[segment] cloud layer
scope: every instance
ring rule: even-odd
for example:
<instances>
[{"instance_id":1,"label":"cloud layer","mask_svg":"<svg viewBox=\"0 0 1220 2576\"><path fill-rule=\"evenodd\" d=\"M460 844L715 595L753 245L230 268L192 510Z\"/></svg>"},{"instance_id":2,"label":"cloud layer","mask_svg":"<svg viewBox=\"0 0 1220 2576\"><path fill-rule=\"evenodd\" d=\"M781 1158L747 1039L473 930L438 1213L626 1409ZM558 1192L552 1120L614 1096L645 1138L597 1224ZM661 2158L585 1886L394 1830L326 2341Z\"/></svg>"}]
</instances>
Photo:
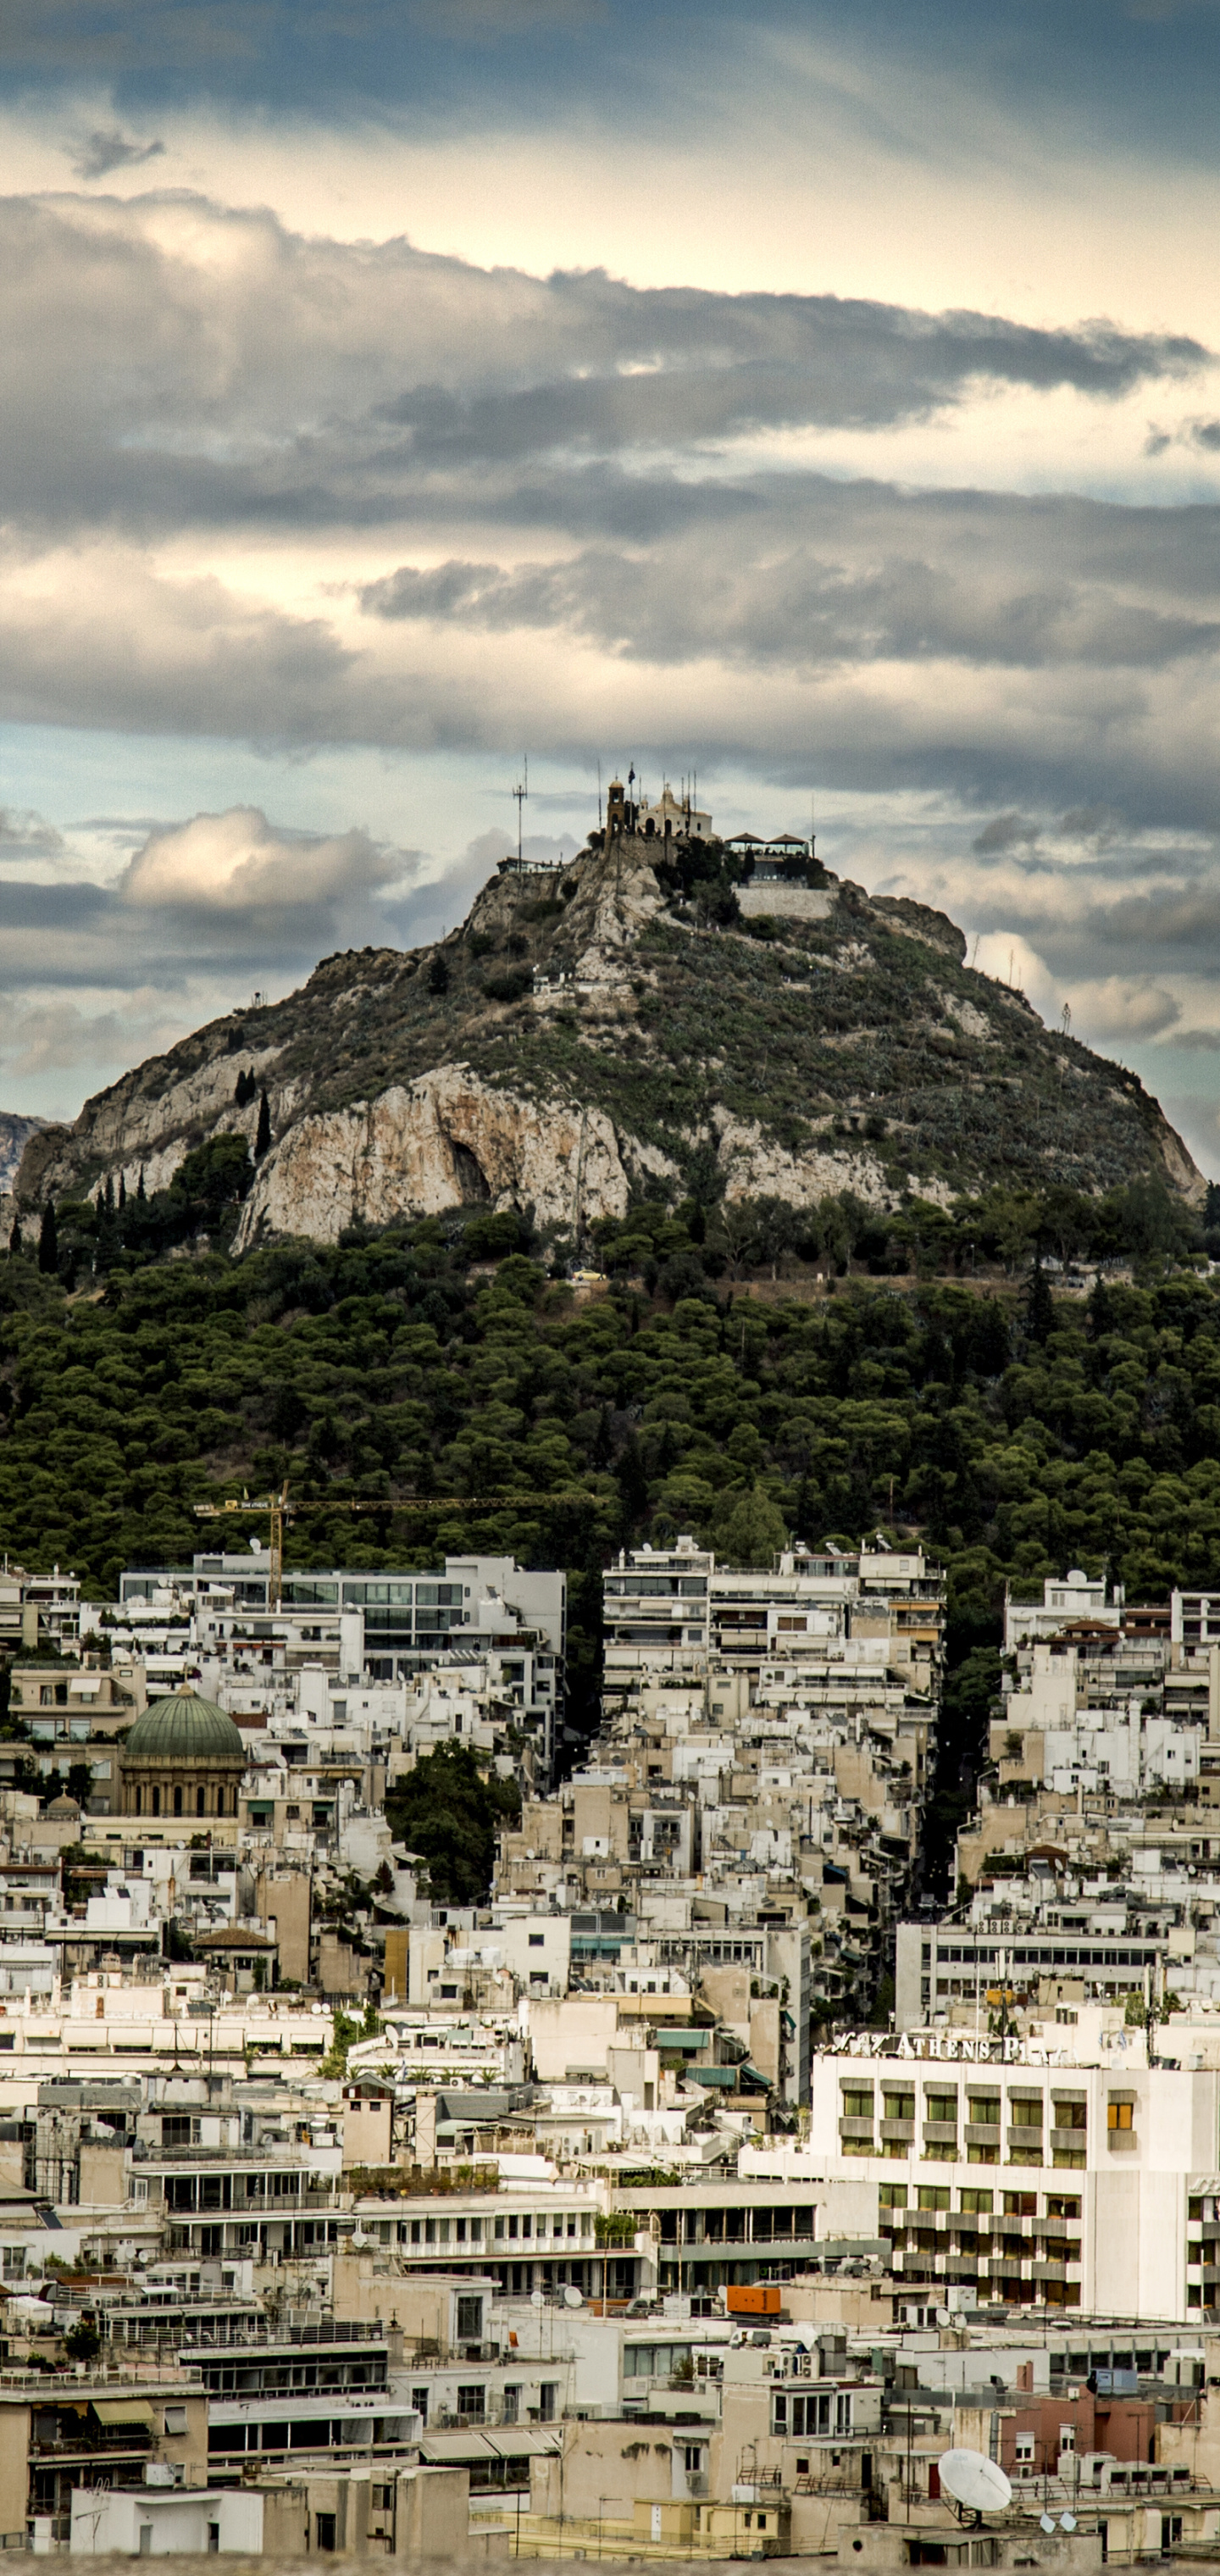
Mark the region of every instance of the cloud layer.
<instances>
[{"instance_id":1,"label":"cloud layer","mask_svg":"<svg viewBox=\"0 0 1220 2576\"><path fill-rule=\"evenodd\" d=\"M808 292L636 283L562 255L535 271L421 249L405 238L344 238L320 190L310 224L195 184L180 104L207 72L215 98L289 97L312 61L313 97L353 95L379 43L395 112L469 144L492 112L526 133L532 77L566 152L588 147L593 195L615 177L606 67L642 47L643 136L709 157L723 146L730 56L740 81L740 152L773 205L801 101L835 95L840 134L879 126L881 88L859 29L829 7L763 7L747 28L716 26L703 82L680 95L699 11L679 42L628 0L418 0L396 12L277 6L94 6L10 9L0 27L0 78L54 92L56 150L83 185L0 200L0 720L15 734L211 747L218 793L161 792L173 760L147 761L128 799L145 817L114 835L70 825L71 800L18 791L0 827L0 975L12 1000L8 1065L27 1082L119 1056L253 983L288 982L328 947L408 935L440 905L454 919L484 843L468 780L507 777L525 745L558 787L625 751L653 772L696 764L715 801L823 796L829 861L875 885L942 900L1053 1016L1191 1087L1220 1089L1220 737L1220 366L1196 312L1080 317L1028 292L963 298L835 293L811 250ZM936 0L919 25L882 0L867 16L891 75L886 148L908 164L913 209L977 70L978 11ZM458 808L442 835L367 820L359 795L310 832L291 828L248 771L254 752L276 771L327 757L447 764ZM1047 24L1037 45L992 68L978 151L1000 159L1024 116L1043 156L1068 120L1062 69L1080 34ZM1119 135L1148 42L1129 12L1097 1L1097 117ZM1164 104L1186 61L1178 19L1157 19ZM765 82L776 134L773 165L759 150ZM489 136L485 186L495 202L501 144Z\"/></svg>"}]
</instances>

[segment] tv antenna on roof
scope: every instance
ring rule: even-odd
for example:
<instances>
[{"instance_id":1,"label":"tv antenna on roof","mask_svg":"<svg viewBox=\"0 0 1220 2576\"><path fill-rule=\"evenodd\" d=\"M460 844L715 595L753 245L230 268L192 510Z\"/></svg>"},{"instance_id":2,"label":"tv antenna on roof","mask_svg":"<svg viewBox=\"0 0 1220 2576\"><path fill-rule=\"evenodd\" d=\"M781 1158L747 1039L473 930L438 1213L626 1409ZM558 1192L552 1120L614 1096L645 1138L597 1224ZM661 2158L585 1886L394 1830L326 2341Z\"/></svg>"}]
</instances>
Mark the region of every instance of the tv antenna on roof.
<instances>
[{"instance_id":1,"label":"tv antenna on roof","mask_svg":"<svg viewBox=\"0 0 1220 2576\"><path fill-rule=\"evenodd\" d=\"M523 758L523 776L511 792L518 803L518 868L523 866L523 848L522 827L523 805L528 798L528 755Z\"/></svg>"}]
</instances>

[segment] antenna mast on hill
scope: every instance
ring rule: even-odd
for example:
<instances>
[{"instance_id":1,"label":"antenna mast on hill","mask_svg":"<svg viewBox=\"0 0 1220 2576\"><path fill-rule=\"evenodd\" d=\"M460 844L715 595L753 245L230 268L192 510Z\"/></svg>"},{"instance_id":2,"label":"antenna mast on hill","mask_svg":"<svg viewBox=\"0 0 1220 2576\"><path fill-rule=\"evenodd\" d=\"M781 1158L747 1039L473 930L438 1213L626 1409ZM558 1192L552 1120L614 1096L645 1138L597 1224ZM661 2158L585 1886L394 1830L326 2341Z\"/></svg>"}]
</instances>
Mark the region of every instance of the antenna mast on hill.
<instances>
[{"instance_id":1,"label":"antenna mast on hill","mask_svg":"<svg viewBox=\"0 0 1220 2576\"><path fill-rule=\"evenodd\" d=\"M528 800L528 755L523 758L523 773L522 778L511 792L518 803L518 869L523 867L523 830L522 821L524 801Z\"/></svg>"},{"instance_id":2,"label":"antenna mast on hill","mask_svg":"<svg viewBox=\"0 0 1220 2576\"><path fill-rule=\"evenodd\" d=\"M599 757L597 764L598 796L598 828L602 827L602 765Z\"/></svg>"}]
</instances>

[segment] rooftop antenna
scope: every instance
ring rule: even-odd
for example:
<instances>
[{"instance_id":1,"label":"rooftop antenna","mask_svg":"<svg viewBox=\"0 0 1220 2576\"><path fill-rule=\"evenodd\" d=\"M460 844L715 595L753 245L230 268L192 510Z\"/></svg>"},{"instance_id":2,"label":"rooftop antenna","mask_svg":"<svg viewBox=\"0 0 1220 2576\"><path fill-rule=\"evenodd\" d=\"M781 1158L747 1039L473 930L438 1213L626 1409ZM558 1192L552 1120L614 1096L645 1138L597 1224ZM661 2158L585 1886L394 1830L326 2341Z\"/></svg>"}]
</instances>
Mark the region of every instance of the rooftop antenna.
<instances>
[{"instance_id":1,"label":"rooftop antenna","mask_svg":"<svg viewBox=\"0 0 1220 2576\"><path fill-rule=\"evenodd\" d=\"M521 779L511 792L518 803L518 869L521 870L523 865L523 804L528 798L528 755L523 758L523 774Z\"/></svg>"},{"instance_id":2,"label":"rooftop antenna","mask_svg":"<svg viewBox=\"0 0 1220 2576\"><path fill-rule=\"evenodd\" d=\"M598 797L598 825L600 830L602 823L602 764L599 756L597 763Z\"/></svg>"}]
</instances>

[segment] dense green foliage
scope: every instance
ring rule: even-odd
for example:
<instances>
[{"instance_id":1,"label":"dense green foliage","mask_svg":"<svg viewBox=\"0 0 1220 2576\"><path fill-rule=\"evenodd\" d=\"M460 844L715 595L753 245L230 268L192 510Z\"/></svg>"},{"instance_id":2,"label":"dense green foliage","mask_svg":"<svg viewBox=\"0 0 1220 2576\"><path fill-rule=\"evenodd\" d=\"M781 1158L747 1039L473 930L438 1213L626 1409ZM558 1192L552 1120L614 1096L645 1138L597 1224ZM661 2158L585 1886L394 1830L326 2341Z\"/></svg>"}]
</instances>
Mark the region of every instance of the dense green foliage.
<instances>
[{"instance_id":1,"label":"dense green foliage","mask_svg":"<svg viewBox=\"0 0 1220 2576\"><path fill-rule=\"evenodd\" d=\"M395 1838L425 1861L433 1900L460 1906L481 1902L490 1890L497 1832L520 1815L520 1798L515 1782L493 1775L485 1776L471 1747L452 1740L422 1756L386 1799L386 1814Z\"/></svg>"},{"instance_id":2,"label":"dense green foliage","mask_svg":"<svg viewBox=\"0 0 1220 2576\"><path fill-rule=\"evenodd\" d=\"M200 1541L192 1503L290 1478L294 1495L335 1506L291 1525L290 1562L422 1563L477 1540L531 1558L592 1566L624 1539L691 1526L727 1546L747 1501L766 1543L779 1523L811 1540L854 1537L882 1521L914 1523L951 1556L961 1614L990 1618L1003 1575L1036 1578L1068 1561L1110 1565L1136 1595L1214 1576L1220 1533L1220 1298L1211 1280L1178 1270L1069 1301L942 1278L896 1287L853 1278L830 1297L757 1301L706 1281L696 1210L679 1221L645 1211L636 1220L658 1269L655 1298L625 1285L586 1305L508 1243L522 1233L517 1218L477 1218L464 1230L431 1220L331 1249L290 1243L232 1263L218 1255L142 1266L70 1297L25 1254L0 1266L0 1518L4 1544L27 1564L71 1563L97 1594L111 1593L122 1564L183 1561ZM507 1490L538 1500L480 1516L442 1498ZM394 1497L436 1496L421 1518L395 1517ZM357 1522L343 1508L349 1498L384 1499L385 1511ZM492 1277L471 1270L502 1254Z\"/></svg>"},{"instance_id":3,"label":"dense green foliage","mask_svg":"<svg viewBox=\"0 0 1220 2576\"><path fill-rule=\"evenodd\" d=\"M950 1559L955 1661L992 1644L1004 1576L1033 1580L1070 1562L1109 1567L1136 1597L1214 1578L1220 1546L1220 1297L1211 1281L1178 1270L1069 1301L939 1279L902 1287L852 1279L827 1298L762 1303L709 1283L702 1263L718 1220L691 1209L633 1217L657 1271L656 1298L624 1285L584 1306L519 1251L519 1219L478 1217L463 1231L430 1221L332 1250L292 1243L232 1263L218 1255L145 1265L71 1297L26 1254L0 1265L0 1535L21 1562L72 1565L97 1597L112 1595L122 1565L185 1562L201 1540L193 1502L289 1479L297 1497L332 1505L290 1524L289 1561L419 1565L476 1544L571 1571L574 1714L587 1724L596 1708L599 1568L618 1544L691 1526L730 1553L765 1558L780 1529L849 1541L879 1523L915 1525ZM442 1499L509 1490L538 1500L476 1513ZM343 1506L348 1498L383 1499L385 1510L357 1520ZM435 1495L422 1514L395 1514L394 1497ZM492 1278L470 1271L501 1256Z\"/></svg>"}]
</instances>

